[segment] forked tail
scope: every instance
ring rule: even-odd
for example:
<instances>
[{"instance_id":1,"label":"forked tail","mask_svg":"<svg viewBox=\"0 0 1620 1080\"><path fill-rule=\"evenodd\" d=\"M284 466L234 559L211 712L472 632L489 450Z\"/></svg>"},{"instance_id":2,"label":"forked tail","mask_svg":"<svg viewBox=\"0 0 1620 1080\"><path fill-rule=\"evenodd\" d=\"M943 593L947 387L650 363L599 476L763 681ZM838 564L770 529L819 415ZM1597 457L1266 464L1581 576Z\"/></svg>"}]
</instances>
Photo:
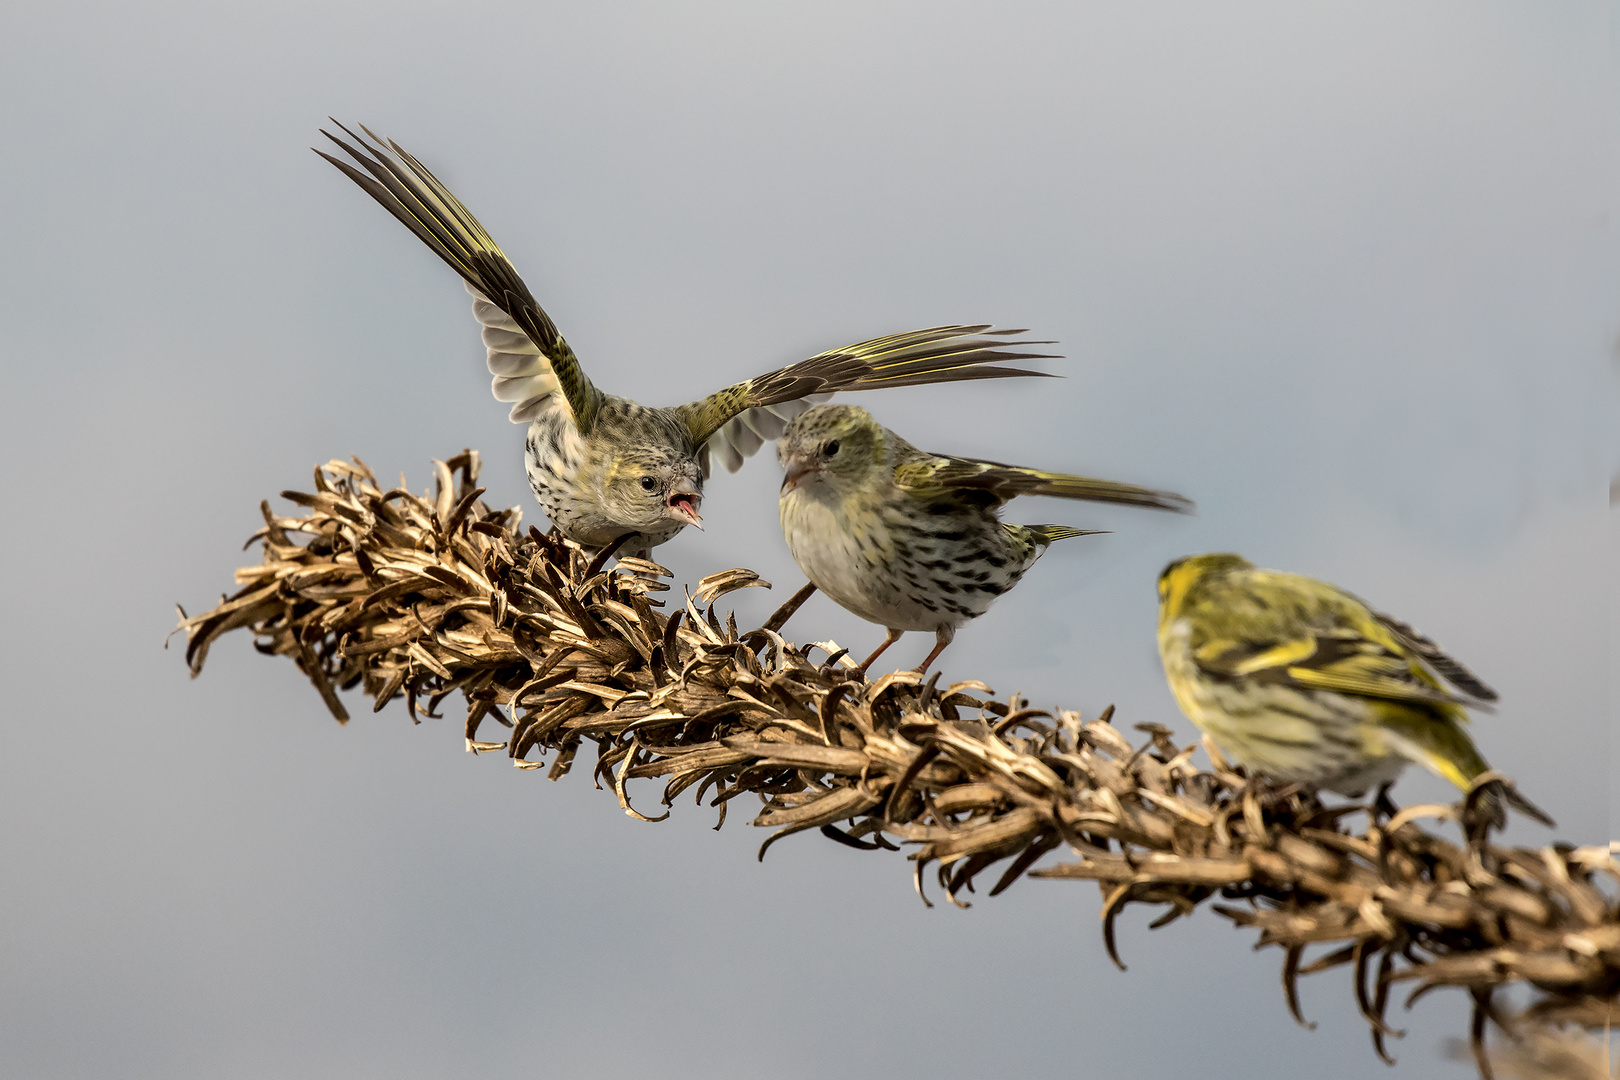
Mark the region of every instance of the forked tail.
<instances>
[{"instance_id":1,"label":"forked tail","mask_svg":"<svg viewBox=\"0 0 1620 1080\"><path fill-rule=\"evenodd\" d=\"M1079 529L1053 524L1039 524L1041 525L1008 526L1008 528L1021 530L1031 543L1044 547L1058 540L1079 536L1105 533L1109 530L1099 530Z\"/></svg>"}]
</instances>

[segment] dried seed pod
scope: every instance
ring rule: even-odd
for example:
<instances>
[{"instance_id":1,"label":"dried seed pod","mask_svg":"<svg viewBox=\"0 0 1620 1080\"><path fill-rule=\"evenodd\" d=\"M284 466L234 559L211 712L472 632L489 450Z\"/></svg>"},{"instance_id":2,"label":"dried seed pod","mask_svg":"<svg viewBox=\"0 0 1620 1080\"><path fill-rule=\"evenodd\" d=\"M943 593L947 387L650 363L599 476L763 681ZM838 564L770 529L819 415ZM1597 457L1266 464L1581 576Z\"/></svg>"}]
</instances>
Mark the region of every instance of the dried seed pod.
<instances>
[{"instance_id":1,"label":"dried seed pod","mask_svg":"<svg viewBox=\"0 0 1620 1080\"><path fill-rule=\"evenodd\" d=\"M832 641L796 647L778 632L811 591L803 588L760 628L743 633L713 603L735 589L768 584L745 568L711 574L667 616L647 598L671 572L653 562L588 553L556 536L521 530L518 510L493 511L482 502L474 451L435 464L435 494L381 489L365 464L332 462L316 470L315 494L286 493L305 515L280 518L262 503L261 563L236 571L237 592L206 613L181 617L194 676L220 635L248 627L262 653L292 657L339 721L348 718L339 690L358 687L381 708L403 691L410 716L429 716L459 691L467 706L463 745L474 752L505 748L516 766L565 776L585 739L599 747L595 770L627 813L652 821L631 806L631 781L665 776L664 806L692 787L724 816L732 798L753 793L765 804L754 824L776 829L759 854L781 837L814 828L838 842L868 850L910 844L919 893L930 862L943 894L959 905L979 874L997 866L993 896L1023 877L1096 880L1104 889L1104 936L1114 957L1114 921L1134 904L1165 905L1158 927L1221 895L1213 910L1284 950L1284 997L1298 1018L1297 978L1347 966L1379 1054L1392 1034L1385 1017L1394 984L1465 987L1475 1004L1470 1051L1487 1070L1486 1028L1524 1036L1525 1054L1497 1054L1504 1068L1557 1049L1539 1035L1551 1023L1599 1029L1620 1019L1620 845L1527 849L1496 846L1469 806L1330 807L1311 794L1250 782L1218 756L1202 771L1159 724L1138 724L1148 739L1137 747L1110 720L999 700L979 681L943 687L905 671L862 679ZM1504 1017L1495 992L1514 983L1531 988L1525 1015ZM1425 817L1465 822L1471 838L1454 843L1418 826ZM513 729L506 743L476 742L478 724L492 716ZM1036 868L1039 859L1066 846L1079 860Z\"/></svg>"}]
</instances>

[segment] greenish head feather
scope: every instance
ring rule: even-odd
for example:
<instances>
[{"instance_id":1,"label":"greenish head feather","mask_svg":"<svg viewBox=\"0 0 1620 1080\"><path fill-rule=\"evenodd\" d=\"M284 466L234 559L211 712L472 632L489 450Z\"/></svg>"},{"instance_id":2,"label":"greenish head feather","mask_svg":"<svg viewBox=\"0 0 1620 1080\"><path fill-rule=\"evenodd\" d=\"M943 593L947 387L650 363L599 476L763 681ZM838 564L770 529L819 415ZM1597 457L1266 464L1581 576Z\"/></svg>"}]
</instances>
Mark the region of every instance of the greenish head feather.
<instances>
[{"instance_id":1,"label":"greenish head feather","mask_svg":"<svg viewBox=\"0 0 1620 1080\"><path fill-rule=\"evenodd\" d=\"M1234 553L1208 553L1184 557L1169 564L1158 578L1158 592L1160 603L1160 624L1165 624L1177 618L1186 604L1188 597L1203 581L1235 571L1253 569L1253 563Z\"/></svg>"},{"instance_id":2,"label":"greenish head feather","mask_svg":"<svg viewBox=\"0 0 1620 1080\"><path fill-rule=\"evenodd\" d=\"M617 523L648 533L664 527L672 520L685 524L696 524L702 499L702 477L695 461L687 454L675 449L654 445L617 446L602 462L600 476L600 501Z\"/></svg>"},{"instance_id":3,"label":"greenish head feather","mask_svg":"<svg viewBox=\"0 0 1620 1080\"><path fill-rule=\"evenodd\" d=\"M851 405L828 403L815 406L793 419L779 439L777 453L786 474L784 490L819 482L828 484L840 492L850 491L872 482L885 463L888 444L898 439L876 422L867 410Z\"/></svg>"}]
</instances>

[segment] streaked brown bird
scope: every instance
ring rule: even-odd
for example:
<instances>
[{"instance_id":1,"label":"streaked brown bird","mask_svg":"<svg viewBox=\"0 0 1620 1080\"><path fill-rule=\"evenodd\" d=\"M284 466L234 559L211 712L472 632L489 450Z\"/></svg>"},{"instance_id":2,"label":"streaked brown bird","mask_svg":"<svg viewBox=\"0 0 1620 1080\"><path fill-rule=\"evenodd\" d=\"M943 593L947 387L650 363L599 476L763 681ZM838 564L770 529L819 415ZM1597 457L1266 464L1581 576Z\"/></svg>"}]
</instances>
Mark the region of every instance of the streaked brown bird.
<instances>
[{"instance_id":1,"label":"streaked brown bird","mask_svg":"<svg viewBox=\"0 0 1620 1080\"><path fill-rule=\"evenodd\" d=\"M596 547L622 542L621 553L643 555L687 525L699 525L703 483L716 459L732 472L766 440L779 436L790 419L834 392L1017 376L1041 376L1047 373L994 365L996 361L1052 358L1048 355L1008 349L1049 343L999 340L1022 330L990 330L989 324L949 325L882 337L836 349L723 389L684 406L654 408L602 392L591 383L569 346L485 228L425 166L395 143L361 129L371 141L338 124L353 143L323 131L357 165L317 150L374 198L464 279L483 332L496 400L513 403L510 420L527 424L526 471L533 492L563 536Z\"/></svg>"},{"instance_id":2,"label":"streaked brown bird","mask_svg":"<svg viewBox=\"0 0 1620 1080\"><path fill-rule=\"evenodd\" d=\"M1020 525L999 521L998 510L1017 495L1041 495L1186 512L1193 504L1177 494L1061 473L922 451L879 423L862 407L821 403L792 420L776 448L785 473L780 496L781 524L792 556L810 581L845 609L888 630L884 642L858 668L863 672L907 630L933 631L937 644L916 671L925 672L966 622L986 612L994 600L1014 586L1054 540L1096 532L1057 525Z\"/></svg>"}]
</instances>

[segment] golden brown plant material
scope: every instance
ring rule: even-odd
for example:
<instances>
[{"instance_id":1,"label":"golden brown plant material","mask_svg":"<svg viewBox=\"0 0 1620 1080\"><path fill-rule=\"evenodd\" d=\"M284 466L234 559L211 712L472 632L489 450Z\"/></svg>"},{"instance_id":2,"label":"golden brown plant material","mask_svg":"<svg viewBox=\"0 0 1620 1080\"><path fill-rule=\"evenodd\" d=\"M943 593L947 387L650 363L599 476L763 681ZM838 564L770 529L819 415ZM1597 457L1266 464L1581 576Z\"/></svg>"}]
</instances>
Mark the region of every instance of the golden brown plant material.
<instances>
[{"instance_id":1,"label":"golden brown plant material","mask_svg":"<svg viewBox=\"0 0 1620 1080\"><path fill-rule=\"evenodd\" d=\"M631 782L663 777L662 806L688 791L724 815L734 797L755 795L765 804L752 823L774 829L758 854L782 837L811 828L854 848L909 850L920 895L929 879L956 905L994 867L993 896L1022 876L1094 880L1101 886L1103 935L1116 964L1115 921L1131 904L1164 905L1157 928L1204 903L1284 951L1283 991L1298 1020L1297 976L1345 967L1379 1054L1385 1055L1390 995L1408 985L1407 1004L1435 986L1459 986L1473 997L1472 1051L1487 1076L1484 1030L1561 1022L1597 1029L1620 1017L1620 865L1611 846L1498 847L1471 806L1326 807L1313 795L1251 783L1218 758L1206 769L1159 724L1138 724L1140 746L1111 723L1111 708L1095 719L997 698L982 682L941 685L904 671L866 681L826 645L795 646L779 633L808 587L761 627L743 632L714 603L733 589L766 584L747 569L714 574L661 611L662 566L589 554L557 537L518 531L518 510L492 511L480 500L474 451L437 464L435 495L383 489L365 465L333 462L316 470L314 494L283 493L306 513L278 517L263 503L262 562L235 572L240 589L208 613L183 619L193 674L219 635L247 626L261 651L293 658L340 722L349 717L338 691L360 686L378 710L401 694L414 721L460 692L468 750L506 753L517 766L562 777L586 742L597 747L593 775L631 815L654 821L632 805ZM1418 827L1423 818L1459 819L1470 838L1456 843ZM1530 988L1528 1008L1510 1017L1497 992L1515 983ZM1072 860L1031 869L1054 851ZM508 729L498 742L480 734L495 725Z\"/></svg>"},{"instance_id":2,"label":"golden brown plant material","mask_svg":"<svg viewBox=\"0 0 1620 1080\"><path fill-rule=\"evenodd\" d=\"M1579 1030L1532 1026L1521 1032L1518 1039L1499 1042L1488 1051L1491 1065L1502 1080L1615 1080L1615 1063L1609 1039L1593 1037ZM1471 1058L1474 1049L1464 1040L1454 1040L1447 1055L1455 1059Z\"/></svg>"}]
</instances>

